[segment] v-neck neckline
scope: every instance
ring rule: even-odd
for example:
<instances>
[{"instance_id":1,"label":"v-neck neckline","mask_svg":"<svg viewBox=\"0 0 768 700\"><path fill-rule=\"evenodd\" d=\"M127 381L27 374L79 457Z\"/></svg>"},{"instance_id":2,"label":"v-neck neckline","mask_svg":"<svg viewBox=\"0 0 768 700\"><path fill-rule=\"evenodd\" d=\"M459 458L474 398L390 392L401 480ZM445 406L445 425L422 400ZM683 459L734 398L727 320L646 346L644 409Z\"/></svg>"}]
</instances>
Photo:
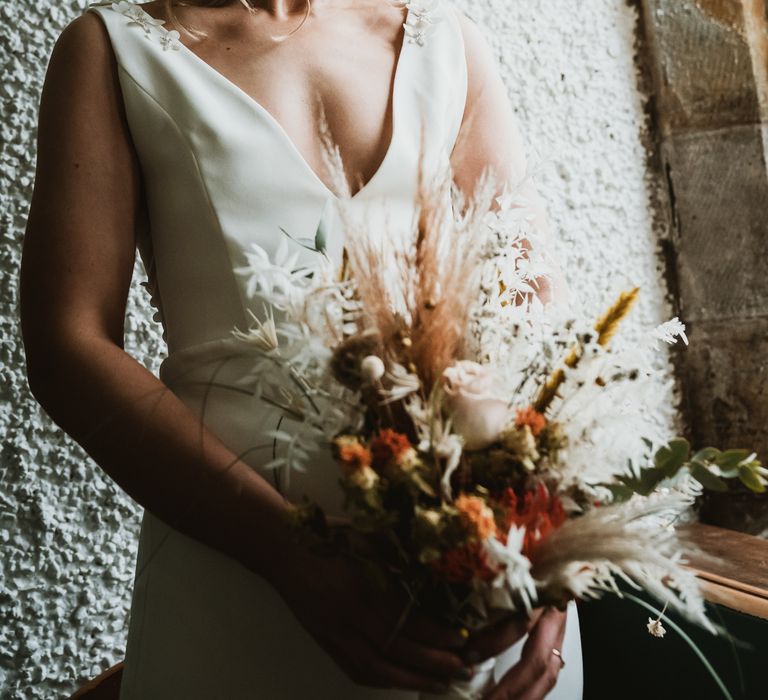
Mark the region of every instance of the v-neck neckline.
<instances>
[{"instance_id":1,"label":"v-neck neckline","mask_svg":"<svg viewBox=\"0 0 768 700\"><path fill-rule=\"evenodd\" d=\"M252 107L279 136L302 168L313 181L322 188L326 196L338 199L338 195L328 186L312 167L283 126L272 113L257 100L233 81L218 70L179 40L175 39L174 44L179 46L182 53L187 56L211 74L225 86ZM389 143L386 151L376 170L360 189L350 196L349 200L355 200L367 194L388 166L394 152L400 123L399 114L400 100L398 100L403 69L410 43L406 29L411 15L411 2L404 5L406 11L402 26L402 41L395 64L389 96L389 116L392 125ZM157 20L141 6L135 2L130 3L149 19ZM154 25L166 36L171 32L162 25Z\"/></svg>"}]
</instances>

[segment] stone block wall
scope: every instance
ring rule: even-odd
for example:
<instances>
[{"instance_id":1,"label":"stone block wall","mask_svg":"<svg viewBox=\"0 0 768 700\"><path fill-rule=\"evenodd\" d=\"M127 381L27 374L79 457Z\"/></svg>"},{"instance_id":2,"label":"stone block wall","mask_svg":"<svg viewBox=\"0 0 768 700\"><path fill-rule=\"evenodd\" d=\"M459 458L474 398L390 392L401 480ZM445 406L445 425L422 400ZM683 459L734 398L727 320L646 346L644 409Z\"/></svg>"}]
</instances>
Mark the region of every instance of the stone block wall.
<instances>
[{"instance_id":1,"label":"stone block wall","mask_svg":"<svg viewBox=\"0 0 768 700\"><path fill-rule=\"evenodd\" d=\"M768 461L768 308L768 276L765 271L768 252L768 20L765 0L643 0L644 17L654 82L655 106L662 166L667 177L668 211L672 222L671 269L679 314L689 326L691 348L678 355L689 435L697 445L753 448L764 461ZM708 522L768 536L768 499L739 490L732 494L706 497L701 515Z\"/></svg>"}]
</instances>

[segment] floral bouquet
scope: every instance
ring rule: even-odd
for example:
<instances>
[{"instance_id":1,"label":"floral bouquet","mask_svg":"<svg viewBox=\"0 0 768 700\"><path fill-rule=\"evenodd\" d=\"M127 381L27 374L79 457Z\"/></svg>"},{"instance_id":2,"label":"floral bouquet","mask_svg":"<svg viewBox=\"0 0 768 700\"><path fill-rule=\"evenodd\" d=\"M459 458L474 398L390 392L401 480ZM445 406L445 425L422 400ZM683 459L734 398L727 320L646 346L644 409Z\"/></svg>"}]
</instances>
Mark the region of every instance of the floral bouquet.
<instances>
[{"instance_id":1,"label":"floral bouquet","mask_svg":"<svg viewBox=\"0 0 768 700\"><path fill-rule=\"evenodd\" d=\"M318 546L357 559L364 571L383 586L403 586L413 604L450 623L476 629L501 611L521 611L619 591L619 579L649 592L687 617L712 630L694 574L682 566L686 545L671 526L703 489L726 490L728 480L738 479L755 491L765 491L767 470L746 450L691 449L686 440L639 437L625 428L658 382L649 357L658 341L688 340L677 318L653 330L648 341L616 352L609 343L637 298L638 289L625 293L590 327L541 302L535 289L548 277L548 263L537 240L524 188L498 193L487 177L468 204L452 191L448 176L421 189L413 230L383 239L349 216L345 223L345 256L340 270L317 244L315 264L299 265L287 236L274 261L255 245L246 267L251 298L264 303L264 315L249 329L234 333L258 355L252 379L259 394L298 424L295 430L275 430L272 436L283 452L268 467L288 471L309 469L312 451L332 450L348 525L329 528L322 506L308 499L295 506L295 523ZM487 673L456 689L459 697L474 697L491 675ZM660 620L649 619L649 632L664 634Z\"/></svg>"}]
</instances>

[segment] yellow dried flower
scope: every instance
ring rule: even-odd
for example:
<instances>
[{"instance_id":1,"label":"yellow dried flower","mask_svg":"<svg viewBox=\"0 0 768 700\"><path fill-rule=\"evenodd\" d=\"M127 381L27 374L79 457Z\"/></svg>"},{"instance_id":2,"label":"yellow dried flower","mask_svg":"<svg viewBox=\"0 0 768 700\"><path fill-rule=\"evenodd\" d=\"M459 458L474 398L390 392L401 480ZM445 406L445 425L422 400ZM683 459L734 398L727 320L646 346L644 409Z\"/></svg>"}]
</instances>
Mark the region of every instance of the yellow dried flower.
<instances>
[{"instance_id":1,"label":"yellow dried flower","mask_svg":"<svg viewBox=\"0 0 768 700\"><path fill-rule=\"evenodd\" d=\"M630 291L621 293L618 300L613 305L598 321L594 327L597 332L599 337L597 342L602 346L606 346L615 334L621 321L628 315L635 303L639 294L640 288L638 287Z\"/></svg>"},{"instance_id":2,"label":"yellow dried flower","mask_svg":"<svg viewBox=\"0 0 768 700\"><path fill-rule=\"evenodd\" d=\"M502 433L501 440L503 447L516 458L522 461L527 461L534 462L540 458L537 448L537 442L530 425L524 425L521 427L512 427Z\"/></svg>"},{"instance_id":3,"label":"yellow dried flower","mask_svg":"<svg viewBox=\"0 0 768 700\"><path fill-rule=\"evenodd\" d=\"M639 287L627 292L622 292L619 298L597 322L594 329L598 334L598 344L606 346L618 329L620 323L628 314L636 301L639 294ZM551 404L557 394L559 388L565 380L565 373L562 368L557 368L541 389L533 407L537 412L544 414ZM581 347L577 346L570 351L564 362L566 367L573 368L579 363Z\"/></svg>"},{"instance_id":4,"label":"yellow dried flower","mask_svg":"<svg viewBox=\"0 0 768 700\"><path fill-rule=\"evenodd\" d=\"M379 476L371 467L366 466L356 470L347 476L347 481L352 485L366 491L374 488L379 483Z\"/></svg>"}]
</instances>

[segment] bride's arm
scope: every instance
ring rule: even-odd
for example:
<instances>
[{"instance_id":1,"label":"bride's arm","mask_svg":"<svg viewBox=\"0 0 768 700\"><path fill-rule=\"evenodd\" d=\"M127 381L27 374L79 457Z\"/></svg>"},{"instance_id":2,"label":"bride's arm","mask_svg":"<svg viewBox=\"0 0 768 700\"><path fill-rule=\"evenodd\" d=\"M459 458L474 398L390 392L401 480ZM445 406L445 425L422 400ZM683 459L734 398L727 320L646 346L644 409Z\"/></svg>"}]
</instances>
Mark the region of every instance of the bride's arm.
<instances>
[{"instance_id":1,"label":"bride's arm","mask_svg":"<svg viewBox=\"0 0 768 700\"><path fill-rule=\"evenodd\" d=\"M131 143L107 43L99 40L95 17L83 16L63 32L52 54L40 107L36 179L24 243L21 276L21 316L29 382L34 395L58 425L75 438L128 494L168 523L236 556L266 575L265 562L277 562L286 550L283 529L275 526L287 507L281 498L202 426L196 416L150 372L123 351L123 320L135 255L135 223L142 206L140 173Z\"/></svg>"},{"instance_id":2,"label":"bride's arm","mask_svg":"<svg viewBox=\"0 0 768 700\"><path fill-rule=\"evenodd\" d=\"M36 181L24 244L21 279L21 316L30 388L57 424L74 437L106 472L139 503L178 530L225 553L272 582L307 629L354 679L367 685L387 685L436 691L464 668L459 656L451 651L465 642L458 633L416 621L405 637L385 648L391 624L400 615L385 597L368 606L359 577L340 562L315 559L295 546L285 521L287 505L283 498L200 422L199 418L153 375L123 350L124 311L134 263L136 219L144 209L140 171L124 114L115 61L104 29L96 17L86 13L64 30L55 47L48 68L40 109Z\"/></svg>"},{"instance_id":3,"label":"bride's arm","mask_svg":"<svg viewBox=\"0 0 768 700\"><path fill-rule=\"evenodd\" d=\"M567 302L569 292L565 278L551 251L553 247L551 230L544 202L529 174L524 141L505 86L497 69L497 62L478 27L463 14L458 13L464 38L468 77L467 101L463 121L451 158L455 185L467 196L471 195L485 170L489 169L501 189L505 187L518 188L535 215L531 224L546 248L544 252L553 271L549 278L539 278L538 296L544 301ZM530 247L530 242L526 240L523 247Z\"/></svg>"}]
</instances>

